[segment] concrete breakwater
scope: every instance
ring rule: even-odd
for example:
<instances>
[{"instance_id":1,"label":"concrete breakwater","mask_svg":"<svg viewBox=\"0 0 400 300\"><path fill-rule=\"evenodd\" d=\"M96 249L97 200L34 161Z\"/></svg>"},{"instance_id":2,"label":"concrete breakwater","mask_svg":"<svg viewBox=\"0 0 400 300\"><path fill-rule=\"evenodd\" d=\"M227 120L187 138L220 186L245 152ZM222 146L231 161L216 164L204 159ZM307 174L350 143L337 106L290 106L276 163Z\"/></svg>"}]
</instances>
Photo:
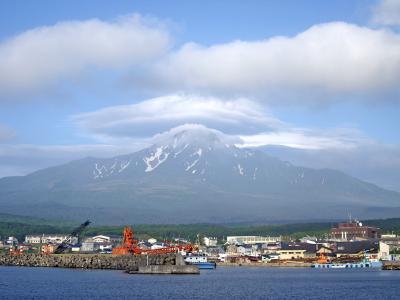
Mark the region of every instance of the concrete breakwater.
<instances>
[{"instance_id":1,"label":"concrete breakwater","mask_svg":"<svg viewBox=\"0 0 400 300\"><path fill-rule=\"evenodd\" d=\"M149 255L149 256L142 255L138 256L123 255L119 256L109 255L99 255L95 254L91 255L77 254L49 255L33 254L12 255L4 254L0 254L0 265L7 266L47 267L71 268L94 269L130 270L138 270L140 266L155 265L182 265L182 259L180 255L172 254Z\"/></svg>"}]
</instances>

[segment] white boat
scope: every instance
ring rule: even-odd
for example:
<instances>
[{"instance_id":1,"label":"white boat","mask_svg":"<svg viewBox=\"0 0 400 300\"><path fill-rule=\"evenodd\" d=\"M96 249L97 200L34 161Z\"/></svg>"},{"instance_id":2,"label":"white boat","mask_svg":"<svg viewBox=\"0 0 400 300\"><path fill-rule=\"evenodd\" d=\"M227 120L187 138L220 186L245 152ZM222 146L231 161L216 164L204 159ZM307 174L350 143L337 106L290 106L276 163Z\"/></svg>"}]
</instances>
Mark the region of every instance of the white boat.
<instances>
[{"instance_id":1,"label":"white boat","mask_svg":"<svg viewBox=\"0 0 400 300\"><path fill-rule=\"evenodd\" d=\"M216 263L214 262L208 262L207 256L206 255L196 254L190 254L189 256L185 257L185 262L189 264L195 265L199 267L199 269L215 269L216 267Z\"/></svg>"}]
</instances>

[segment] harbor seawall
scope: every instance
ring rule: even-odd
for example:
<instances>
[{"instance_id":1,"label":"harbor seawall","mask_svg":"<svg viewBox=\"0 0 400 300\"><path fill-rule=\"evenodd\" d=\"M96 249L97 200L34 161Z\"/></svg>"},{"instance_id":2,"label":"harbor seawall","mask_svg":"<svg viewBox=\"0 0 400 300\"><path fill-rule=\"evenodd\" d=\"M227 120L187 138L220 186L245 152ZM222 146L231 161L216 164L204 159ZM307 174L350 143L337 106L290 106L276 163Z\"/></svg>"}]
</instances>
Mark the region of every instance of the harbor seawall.
<instances>
[{"instance_id":1,"label":"harbor seawall","mask_svg":"<svg viewBox=\"0 0 400 300\"><path fill-rule=\"evenodd\" d=\"M116 256L112 255L84 254L73 254L53 255L31 254L14 255L0 254L0 265L7 266L45 267L73 268L90 269L130 270L138 270L139 266L156 265L182 265L182 260L180 255L172 254L167 254L151 255L147 256L143 255L138 256L124 255Z\"/></svg>"}]
</instances>

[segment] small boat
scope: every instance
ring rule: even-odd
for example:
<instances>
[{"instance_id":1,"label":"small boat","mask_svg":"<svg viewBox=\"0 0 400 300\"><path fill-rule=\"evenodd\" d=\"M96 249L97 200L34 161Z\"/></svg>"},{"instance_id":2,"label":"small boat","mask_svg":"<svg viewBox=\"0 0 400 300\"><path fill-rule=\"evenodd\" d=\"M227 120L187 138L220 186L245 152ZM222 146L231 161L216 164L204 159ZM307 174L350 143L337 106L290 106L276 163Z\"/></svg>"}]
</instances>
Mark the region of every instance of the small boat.
<instances>
[{"instance_id":1,"label":"small boat","mask_svg":"<svg viewBox=\"0 0 400 300\"><path fill-rule=\"evenodd\" d=\"M215 269L216 267L216 263L214 262L208 262L207 256L206 255L198 254L190 254L189 256L185 257L185 262L189 264L195 265L199 267L199 269Z\"/></svg>"},{"instance_id":2,"label":"small boat","mask_svg":"<svg viewBox=\"0 0 400 300\"><path fill-rule=\"evenodd\" d=\"M332 264L331 263L330 268L341 269L342 268L346 268L346 265L342 264Z\"/></svg>"},{"instance_id":3,"label":"small boat","mask_svg":"<svg viewBox=\"0 0 400 300\"><path fill-rule=\"evenodd\" d=\"M330 268L334 269L355 268L381 268L382 266L382 262L377 259L370 259L366 257L360 262L355 262L349 263L351 262L343 263L336 263L328 262L327 258L323 253L317 262L310 267L317 268Z\"/></svg>"}]
</instances>

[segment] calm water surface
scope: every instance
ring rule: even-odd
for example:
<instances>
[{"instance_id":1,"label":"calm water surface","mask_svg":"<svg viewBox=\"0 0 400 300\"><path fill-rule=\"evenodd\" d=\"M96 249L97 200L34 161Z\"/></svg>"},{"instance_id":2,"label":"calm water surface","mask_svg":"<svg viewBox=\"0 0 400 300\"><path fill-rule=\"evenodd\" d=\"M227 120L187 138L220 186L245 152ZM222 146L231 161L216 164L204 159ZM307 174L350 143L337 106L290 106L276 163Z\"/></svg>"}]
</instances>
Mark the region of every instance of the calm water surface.
<instances>
[{"instance_id":1,"label":"calm water surface","mask_svg":"<svg viewBox=\"0 0 400 300\"><path fill-rule=\"evenodd\" d=\"M200 275L173 276L169 275L129 275L119 271L85 270L42 268L0 267L0 299L110 299L114 298L127 299L275 299L400 299L400 272L394 271L368 270L331 270L267 268L221 267L216 270L203 270Z\"/></svg>"}]
</instances>

